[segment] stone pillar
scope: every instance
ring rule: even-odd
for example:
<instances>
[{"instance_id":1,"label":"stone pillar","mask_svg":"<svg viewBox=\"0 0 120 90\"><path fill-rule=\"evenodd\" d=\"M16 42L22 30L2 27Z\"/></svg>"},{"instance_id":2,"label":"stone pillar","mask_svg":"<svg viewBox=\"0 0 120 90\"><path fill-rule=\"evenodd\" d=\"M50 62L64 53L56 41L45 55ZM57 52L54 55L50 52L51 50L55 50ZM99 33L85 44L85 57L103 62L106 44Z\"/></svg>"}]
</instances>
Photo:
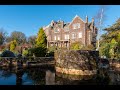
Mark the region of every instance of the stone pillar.
<instances>
[{"instance_id":1,"label":"stone pillar","mask_svg":"<svg viewBox=\"0 0 120 90\"><path fill-rule=\"evenodd\" d=\"M59 40L58 42L58 48L59 46Z\"/></svg>"},{"instance_id":2,"label":"stone pillar","mask_svg":"<svg viewBox=\"0 0 120 90\"><path fill-rule=\"evenodd\" d=\"M70 40L69 38L68 44L68 48L70 51Z\"/></svg>"},{"instance_id":3,"label":"stone pillar","mask_svg":"<svg viewBox=\"0 0 120 90\"><path fill-rule=\"evenodd\" d=\"M66 49L67 47L67 41L66 43Z\"/></svg>"},{"instance_id":4,"label":"stone pillar","mask_svg":"<svg viewBox=\"0 0 120 90\"><path fill-rule=\"evenodd\" d=\"M54 45L52 46L55 46L55 41L54 43L53 41Z\"/></svg>"},{"instance_id":5,"label":"stone pillar","mask_svg":"<svg viewBox=\"0 0 120 90\"><path fill-rule=\"evenodd\" d=\"M63 48L64 46L64 40L63 42Z\"/></svg>"},{"instance_id":6,"label":"stone pillar","mask_svg":"<svg viewBox=\"0 0 120 90\"><path fill-rule=\"evenodd\" d=\"M56 42L57 44L57 48L58 46L58 42Z\"/></svg>"},{"instance_id":7,"label":"stone pillar","mask_svg":"<svg viewBox=\"0 0 120 90\"><path fill-rule=\"evenodd\" d=\"M48 45L49 43L47 40L47 48L50 46Z\"/></svg>"},{"instance_id":8,"label":"stone pillar","mask_svg":"<svg viewBox=\"0 0 120 90\"><path fill-rule=\"evenodd\" d=\"M62 49L62 40L60 43Z\"/></svg>"}]
</instances>

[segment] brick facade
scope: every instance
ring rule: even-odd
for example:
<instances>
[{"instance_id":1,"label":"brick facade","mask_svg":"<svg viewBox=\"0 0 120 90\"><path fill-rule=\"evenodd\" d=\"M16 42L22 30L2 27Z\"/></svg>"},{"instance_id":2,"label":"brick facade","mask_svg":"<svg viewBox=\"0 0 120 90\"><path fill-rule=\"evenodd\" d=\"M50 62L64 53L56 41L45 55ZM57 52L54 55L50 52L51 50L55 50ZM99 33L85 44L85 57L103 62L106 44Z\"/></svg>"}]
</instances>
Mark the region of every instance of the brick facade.
<instances>
[{"instance_id":1,"label":"brick facade","mask_svg":"<svg viewBox=\"0 0 120 90\"><path fill-rule=\"evenodd\" d=\"M64 21L60 21L62 20L55 22L57 21L51 21L51 22L48 26L44 27L43 28L46 34L47 38L47 45L48 47L51 46L55 45L61 47L66 46L64 47L69 47L70 44L76 41L78 41L84 45L84 46L93 44L95 46L96 43L97 29L94 24L94 19L92 19L92 20L89 24L88 19L87 15L86 17L86 21L83 21L80 17L76 15L70 23L64 23Z\"/></svg>"}]
</instances>

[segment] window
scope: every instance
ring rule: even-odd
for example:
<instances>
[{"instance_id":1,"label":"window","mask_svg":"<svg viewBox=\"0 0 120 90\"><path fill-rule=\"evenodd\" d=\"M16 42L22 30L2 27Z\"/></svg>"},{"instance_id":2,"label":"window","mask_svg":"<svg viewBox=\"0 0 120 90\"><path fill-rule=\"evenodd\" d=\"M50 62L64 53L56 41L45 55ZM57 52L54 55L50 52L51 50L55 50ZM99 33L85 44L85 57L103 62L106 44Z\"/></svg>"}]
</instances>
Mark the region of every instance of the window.
<instances>
[{"instance_id":1,"label":"window","mask_svg":"<svg viewBox=\"0 0 120 90\"><path fill-rule=\"evenodd\" d=\"M55 29L54 32L57 33L61 30L58 28L59 29Z\"/></svg>"},{"instance_id":2,"label":"window","mask_svg":"<svg viewBox=\"0 0 120 90\"><path fill-rule=\"evenodd\" d=\"M60 40L60 36L58 36L58 40Z\"/></svg>"},{"instance_id":3,"label":"window","mask_svg":"<svg viewBox=\"0 0 120 90\"><path fill-rule=\"evenodd\" d=\"M56 40L56 36L54 36L54 40Z\"/></svg>"},{"instance_id":4,"label":"window","mask_svg":"<svg viewBox=\"0 0 120 90\"><path fill-rule=\"evenodd\" d=\"M74 32L72 35L72 39L75 39L76 38L76 34Z\"/></svg>"},{"instance_id":5,"label":"window","mask_svg":"<svg viewBox=\"0 0 120 90\"><path fill-rule=\"evenodd\" d=\"M66 26L64 30L66 31L69 31L69 28L67 27Z\"/></svg>"},{"instance_id":6,"label":"window","mask_svg":"<svg viewBox=\"0 0 120 90\"><path fill-rule=\"evenodd\" d=\"M65 35L65 40L68 40L69 39L69 35Z\"/></svg>"},{"instance_id":7,"label":"window","mask_svg":"<svg viewBox=\"0 0 120 90\"><path fill-rule=\"evenodd\" d=\"M79 36L79 38L82 38L82 33L80 31Z\"/></svg>"},{"instance_id":8,"label":"window","mask_svg":"<svg viewBox=\"0 0 120 90\"><path fill-rule=\"evenodd\" d=\"M77 29L80 28L80 23L75 23L77 24L73 24L73 29Z\"/></svg>"}]
</instances>

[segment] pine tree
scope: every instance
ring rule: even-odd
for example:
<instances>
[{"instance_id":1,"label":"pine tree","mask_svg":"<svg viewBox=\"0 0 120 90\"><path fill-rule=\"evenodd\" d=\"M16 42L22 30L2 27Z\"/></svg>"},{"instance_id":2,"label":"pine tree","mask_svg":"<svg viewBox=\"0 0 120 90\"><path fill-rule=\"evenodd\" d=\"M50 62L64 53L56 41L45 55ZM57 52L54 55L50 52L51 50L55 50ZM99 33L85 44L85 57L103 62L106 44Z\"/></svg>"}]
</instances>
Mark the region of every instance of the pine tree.
<instances>
[{"instance_id":1,"label":"pine tree","mask_svg":"<svg viewBox=\"0 0 120 90\"><path fill-rule=\"evenodd\" d=\"M116 22L116 23L109 27L104 29L106 32L106 33L102 35L100 43L100 51L101 55L104 55L109 58L114 58L118 59L120 56L120 20L119 18Z\"/></svg>"},{"instance_id":2,"label":"pine tree","mask_svg":"<svg viewBox=\"0 0 120 90\"><path fill-rule=\"evenodd\" d=\"M14 52L17 45L17 41L15 40L13 41L11 41L10 46L10 51Z\"/></svg>"},{"instance_id":3,"label":"pine tree","mask_svg":"<svg viewBox=\"0 0 120 90\"><path fill-rule=\"evenodd\" d=\"M45 38L47 38L45 33L43 29L44 28L40 28L36 39L36 46L38 47L42 47L46 48L47 46L47 39Z\"/></svg>"}]
</instances>

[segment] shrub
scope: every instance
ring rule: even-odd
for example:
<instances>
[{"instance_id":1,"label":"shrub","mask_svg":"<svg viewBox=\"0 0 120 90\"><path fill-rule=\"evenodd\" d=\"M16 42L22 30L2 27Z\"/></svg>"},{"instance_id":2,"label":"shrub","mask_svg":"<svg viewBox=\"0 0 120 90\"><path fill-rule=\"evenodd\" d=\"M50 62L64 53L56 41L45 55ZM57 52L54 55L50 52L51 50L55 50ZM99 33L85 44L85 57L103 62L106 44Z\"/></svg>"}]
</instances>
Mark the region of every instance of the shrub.
<instances>
[{"instance_id":1,"label":"shrub","mask_svg":"<svg viewBox=\"0 0 120 90\"><path fill-rule=\"evenodd\" d=\"M14 52L17 45L17 41L15 40L13 41L11 41L10 46L10 51Z\"/></svg>"},{"instance_id":2,"label":"shrub","mask_svg":"<svg viewBox=\"0 0 120 90\"><path fill-rule=\"evenodd\" d=\"M30 56L33 55L31 56L35 55L37 57L44 57L46 55L47 49L47 48L40 47L37 47L29 49L29 54Z\"/></svg>"},{"instance_id":3,"label":"shrub","mask_svg":"<svg viewBox=\"0 0 120 90\"><path fill-rule=\"evenodd\" d=\"M3 52L2 51L1 57L15 57L15 55L12 51L6 50Z\"/></svg>"},{"instance_id":4,"label":"shrub","mask_svg":"<svg viewBox=\"0 0 120 90\"><path fill-rule=\"evenodd\" d=\"M83 46L84 45L80 42L75 42L71 44L70 47L71 50L80 50Z\"/></svg>"},{"instance_id":5,"label":"shrub","mask_svg":"<svg viewBox=\"0 0 120 90\"><path fill-rule=\"evenodd\" d=\"M91 44L92 45L84 46L80 49L82 50L95 50L95 47Z\"/></svg>"},{"instance_id":6,"label":"shrub","mask_svg":"<svg viewBox=\"0 0 120 90\"><path fill-rule=\"evenodd\" d=\"M23 53L22 52L23 56L28 56L29 54L28 50L27 49L22 51L24 52Z\"/></svg>"}]
</instances>

